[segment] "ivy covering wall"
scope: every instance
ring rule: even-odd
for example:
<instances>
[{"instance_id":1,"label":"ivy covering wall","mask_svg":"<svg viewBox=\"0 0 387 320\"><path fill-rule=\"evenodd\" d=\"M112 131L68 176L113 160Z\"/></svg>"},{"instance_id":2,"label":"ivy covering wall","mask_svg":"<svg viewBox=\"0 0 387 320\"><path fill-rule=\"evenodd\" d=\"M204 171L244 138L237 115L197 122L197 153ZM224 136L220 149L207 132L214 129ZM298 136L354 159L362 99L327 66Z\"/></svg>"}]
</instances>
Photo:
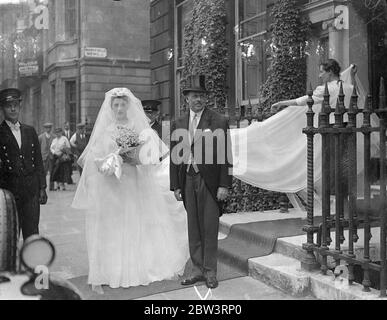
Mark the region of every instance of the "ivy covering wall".
<instances>
[{"instance_id":1,"label":"ivy covering wall","mask_svg":"<svg viewBox=\"0 0 387 320\"><path fill-rule=\"evenodd\" d=\"M272 59L268 71L268 77L261 89L261 98L263 105L263 111L266 118L270 114L270 108L272 104L281 100L286 100L296 98L305 94L306 90L307 68L306 56L305 52L309 34L310 24L307 20L302 19L296 0L277 0L271 11L272 21L270 28L271 35L269 48Z\"/></svg>"},{"instance_id":2,"label":"ivy covering wall","mask_svg":"<svg viewBox=\"0 0 387 320\"><path fill-rule=\"evenodd\" d=\"M184 30L185 37L183 52L183 77L181 87L184 88L187 76L193 74L204 74L206 77L206 87L209 92L207 99L207 106L213 108L216 100L217 109L222 110L226 100L227 88L228 48L229 44L226 41L226 27L227 23L226 16L226 7L225 0L193 0L193 11L191 20L186 26Z\"/></svg>"},{"instance_id":3,"label":"ivy covering wall","mask_svg":"<svg viewBox=\"0 0 387 320\"><path fill-rule=\"evenodd\" d=\"M226 33L227 17L225 0L193 0L193 10L191 19L184 29L183 65L183 74L181 86L184 89L187 76L194 74L204 74L206 78L206 86L209 92L207 100L207 107L213 108L216 100L216 108L222 113L224 107L228 89L227 84L228 50L230 44L226 42ZM295 1L289 1L280 0L273 10L274 19L272 44L278 49L274 50L273 62L269 71L271 74L264 88L267 99L274 99L281 96L283 98L289 97L284 89L287 88L294 91L292 96L298 96L306 90L299 85L306 82L306 63L303 53L298 56L298 52L303 52L306 38L305 33L307 28L304 24L300 27L300 15L296 7ZM286 195L253 187L234 178L231 193L224 206L224 213L272 210L279 209L281 199L287 199ZM288 53L285 48L290 45ZM288 62L290 70L286 71Z\"/></svg>"}]
</instances>

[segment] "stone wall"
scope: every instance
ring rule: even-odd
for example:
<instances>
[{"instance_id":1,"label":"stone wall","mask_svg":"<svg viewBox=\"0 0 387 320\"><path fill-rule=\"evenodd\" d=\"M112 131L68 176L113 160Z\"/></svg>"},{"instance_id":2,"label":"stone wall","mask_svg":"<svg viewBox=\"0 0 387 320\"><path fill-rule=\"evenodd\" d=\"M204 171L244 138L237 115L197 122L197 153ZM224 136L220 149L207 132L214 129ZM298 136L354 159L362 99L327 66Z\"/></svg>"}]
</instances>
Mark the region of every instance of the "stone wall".
<instances>
[{"instance_id":1,"label":"stone wall","mask_svg":"<svg viewBox=\"0 0 387 320\"><path fill-rule=\"evenodd\" d=\"M139 62L137 63L128 61L114 62L107 59L103 61L99 60L83 59L81 66L81 103L82 107L81 112L81 117L84 122L87 118L88 123L93 123L95 120L101 105L104 99L104 93L116 87L126 87L130 89L136 97L142 100L151 98L150 79L150 64L146 62Z\"/></svg>"}]
</instances>

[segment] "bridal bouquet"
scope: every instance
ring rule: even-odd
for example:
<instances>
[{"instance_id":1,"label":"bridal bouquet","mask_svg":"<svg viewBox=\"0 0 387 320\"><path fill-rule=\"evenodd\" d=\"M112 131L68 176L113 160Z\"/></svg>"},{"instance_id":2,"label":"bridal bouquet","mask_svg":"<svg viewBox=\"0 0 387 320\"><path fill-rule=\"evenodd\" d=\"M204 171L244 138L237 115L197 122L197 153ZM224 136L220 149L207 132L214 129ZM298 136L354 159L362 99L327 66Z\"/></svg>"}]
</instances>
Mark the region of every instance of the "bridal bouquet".
<instances>
[{"instance_id":1,"label":"bridal bouquet","mask_svg":"<svg viewBox=\"0 0 387 320\"><path fill-rule=\"evenodd\" d=\"M128 128L121 126L118 127L118 132L113 138L115 142L119 148L116 152L110 154L103 158L99 159L94 159L96 164L99 172L106 176L110 176L114 175L120 180L122 173L122 167L123 161L134 165L140 163L138 159L138 147L140 147L142 143L139 139L139 135L134 131Z\"/></svg>"},{"instance_id":2,"label":"bridal bouquet","mask_svg":"<svg viewBox=\"0 0 387 320\"><path fill-rule=\"evenodd\" d=\"M119 125L118 129L118 133L114 140L119 148L119 154L122 158L124 162L132 163L136 160L138 153L138 148L141 144L139 139L139 135L135 131L125 127Z\"/></svg>"}]
</instances>

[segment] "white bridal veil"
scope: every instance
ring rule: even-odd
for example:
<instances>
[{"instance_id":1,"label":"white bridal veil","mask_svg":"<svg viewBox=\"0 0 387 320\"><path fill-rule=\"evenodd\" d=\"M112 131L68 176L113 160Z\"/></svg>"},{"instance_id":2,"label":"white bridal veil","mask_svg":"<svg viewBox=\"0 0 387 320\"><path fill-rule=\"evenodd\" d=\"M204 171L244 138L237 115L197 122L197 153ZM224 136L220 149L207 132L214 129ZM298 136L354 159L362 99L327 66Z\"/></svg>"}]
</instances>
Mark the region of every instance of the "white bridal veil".
<instances>
[{"instance_id":1,"label":"white bridal veil","mask_svg":"<svg viewBox=\"0 0 387 320\"><path fill-rule=\"evenodd\" d=\"M111 107L112 99L116 97L127 97L129 103L129 107L127 111L127 116L133 128L139 136L140 140L145 142L140 152L140 157L142 164L157 164L163 156L169 152L168 148L150 127L149 120L144 111L140 100L134 96L132 92L126 88L114 88L106 93L104 101L101 107L96 121L88 144L86 148L79 158L78 163L83 169L83 173L79 182L72 206L81 209L86 209L90 207L92 199L89 198L90 188L98 188L98 186L90 185L90 181L95 181L95 176L101 176L94 161L97 157L101 158L114 151L107 148L104 142L112 132L108 131L114 126L115 122L114 116Z\"/></svg>"},{"instance_id":2,"label":"white bridal veil","mask_svg":"<svg viewBox=\"0 0 387 320\"><path fill-rule=\"evenodd\" d=\"M263 122L255 122L245 128L231 130L231 136L233 149L234 169L234 176L239 179L256 187L268 190L287 193L293 204L292 194L300 192L301 197L307 186L307 143L306 135L302 133L302 129L306 127L306 112L308 108L306 104L306 96L298 99L300 105L288 107ZM317 189L321 178L321 135L315 135L314 142L314 176ZM351 66L341 73L341 79L344 83L345 105L348 108L353 88L350 74ZM363 150L363 135L359 133L357 137L357 145L358 151L357 156L358 174L360 177L364 167ZM316 87L313 98L315 102L313 109L315 113L315 127L317 127L318 114L321 108L322 94L325 86ZM339 91L339 84L335 81L328 84L330 93L330 106L335 107ZM361 84L359 78L355 76L358 92L358 107L363 108L366 94L364 88ZM372 134L372 145L371 156L375 156L378 152L378 138L376 134ZM378 126L378 118L373 114L371 121L373 126ZM358 127L362 125L363 117L361 113L357 116ZM334 122L334 116L332 112L330 122Z\"/></svg>"}]
</instances>

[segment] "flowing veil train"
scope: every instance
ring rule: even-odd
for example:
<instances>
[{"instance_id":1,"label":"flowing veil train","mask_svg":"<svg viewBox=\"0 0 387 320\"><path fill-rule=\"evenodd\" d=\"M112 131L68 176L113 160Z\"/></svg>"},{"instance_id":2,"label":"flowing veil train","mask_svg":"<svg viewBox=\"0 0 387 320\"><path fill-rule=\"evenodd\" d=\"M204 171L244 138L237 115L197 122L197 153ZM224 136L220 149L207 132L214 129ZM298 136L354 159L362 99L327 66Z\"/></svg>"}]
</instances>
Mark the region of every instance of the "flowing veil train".
<instances>
[{"instance_id":1,"label":"flowing veil train","mask_svg":"<svg viewBox=\"0 0 387 320\"><path fill-rule=\"evenodd\" d=\"M306 136L301 130L306 127L306 112L309 108L305 105L289 106L263 122L255 122L246 128L238 129L231 129L234 165L234 176L242 181L257 187L268 190L287 193L292 204L298 206L293 194L297 194L306 201L307 173L307 149ZM314 141L314 174L316 190L315 204L319 206L319 188L321 176L321 136L316 135ZM350 72L352 65L341 73L345 96L345 106L348 107L353 87L351 83ZM357 137L357 151L358 177L361 178L364 166L363 151L363 136L359 133ZM317 127L318 114L321 108L321 98L324 86L319 86L314 92L315 103L313 107L315 114L315 127ZM330 95L330 106L335 107L339 91L339 84L335 81L328 84ZM358 77L355 76L358 95L358 107L363 108L365 101L366 93ZM372 133L371 138L371 156L375 156L379 150L377 134ZM377 116L373 114L371 118L372 126L377 126L379 122ZM363 118L361 112L357 117L358 126L362 124ZM334 118L333 112L329 121L333 124ZM346 121L346 114L343 120Z\"/></svg>"}]
</instances>

